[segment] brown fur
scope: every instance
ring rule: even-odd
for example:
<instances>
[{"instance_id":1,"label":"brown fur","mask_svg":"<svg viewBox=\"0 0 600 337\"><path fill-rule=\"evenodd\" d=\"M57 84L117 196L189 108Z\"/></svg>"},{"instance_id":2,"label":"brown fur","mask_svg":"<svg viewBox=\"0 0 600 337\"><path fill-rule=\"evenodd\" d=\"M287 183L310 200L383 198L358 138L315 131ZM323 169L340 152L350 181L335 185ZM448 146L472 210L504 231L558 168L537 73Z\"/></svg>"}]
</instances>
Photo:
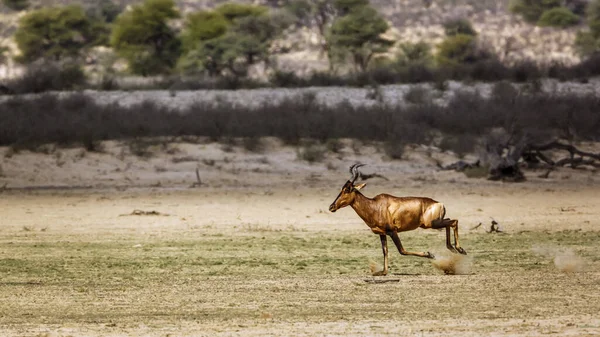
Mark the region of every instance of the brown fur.
<instances>
[{"instance_id":1,"label":"brown fur","mask_svg":"<svg viewBox=\"0 0 600 337\"><path fill-rule=\"evenodd\" d=\"M430 252L411 252L405 251L398 236L399 232L409 231L418 228L433 228L437 229L446 228L447 248L453 252L467 254L459 245L458 236L458 221L444 218L446 210L443 204L426 197L398 197L387 194L380 194L371 199L363 195L360 190L367 184L355 185L349 180L343 186L341 192L328 209L332 212L347 206L352 207L374 233L380 235L384 259L384 270L376 275L386 275L388 270L387 236L391 236L401 255L411 255L430 258L435 258ZM451 227L454 231L454 245L451 244L450 235Z\"/></svg>"}]
</instances>

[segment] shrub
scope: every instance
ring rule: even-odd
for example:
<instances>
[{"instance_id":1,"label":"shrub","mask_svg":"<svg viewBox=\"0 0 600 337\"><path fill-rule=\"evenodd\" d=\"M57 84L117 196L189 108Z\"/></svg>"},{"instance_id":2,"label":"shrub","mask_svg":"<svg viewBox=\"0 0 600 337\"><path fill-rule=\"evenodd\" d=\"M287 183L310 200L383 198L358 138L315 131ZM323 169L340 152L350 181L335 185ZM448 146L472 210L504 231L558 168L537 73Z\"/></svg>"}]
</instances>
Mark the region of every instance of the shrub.
<instances>
[{"instance_id":1,"label":"shrub","mask_svg":"<svg viewBox=\"0 0 600 337\"><path fill-rule=\"evenodd\" d=\"M416 104L424 104L430 101L431 96L430 91L426 88L419 85L415 85L410 87L408 91L404 95L404 100L409 103Z\"/></svg>"},{"instance_id":2,"label":"shrub","mask_svg":"<svg viewBox=\"0 0 600 337\"><path fill-rule=\"evenodd\" d=\"M39 93L47 91L51 91L72 90L86 85L86 76L81 66L76 63L67 63L63 64L53 63L44 63L29 66L21 77L11 80L8 84L8 86L14 94L35 93Z\"/></svg>"},{"instance_id":3,"label":"shrub","mask_svg":"<svg viewBox=\"0 0 600 337\"><path fill-rule=\"evenodd\" d=\"M455 153L459 158L464 158L465 155L474 151L477 139L475 136L468 134L463 134L459 135L444 135L439 145L440 149L444 151L451 151Z\"/></svg>"},{"instance_id":4,"label":"shrub","mask_svg":"<svg viewBox=\"0 0 600 337\"><path fill-rule=\"evenodd\" d=\"M340 153L343 148L344 148L344 144L338 139L330 139L326 141L326 146L328 150L334 153Z\"/></svg>"},{"instance_id":5,"label":"shrub","mask_svg":"<svg viewBox=\"0 0 600 337\"><path fill-rule=\"evenodd\" d=\"M258 137L245 137L242 142L244 149L250 152L258 153L262 153L264 150L264 146L265 148L263 141Z\"/></svg>"},{"instance_id":6,"label":"shrub","mask_svg":"<svg viewBox=\"0 0 600 337\"><path fill-rule=\"evenodd\" d=\"M401 158L404 144L431 144L433 134L451 135L458 138L471 137L455 141L460 148L473 143L473 138L488 134L494 129L503 128L519 134L542 132L572 139L575 134L580 140L598 140L600 97L595 93L542 93L534 95L497 94L491 101L482 97L478 93L458 92L443 106L427 104L414 105L394 104L363 106L353 106L345 102L336 105L319 103L312 95L302 95L264 104L254 108L221 100L193 105L180 111L175 111L150 102L145 102L128 107L97 104L91 97L80 94L72 94L62 98L48 94L35 97L13 97L0 102L0 146L13 146L17 144L22 148L27 144L39 145L47 143L70 144L84 144L93 149L94 142L111 139L118 140L130 140L162 137L201 136L217 140L266 137L277 137L289 144L299 144L301 139L312 140L298 149L298 159L317 162L327 154L327 146L315 142L331 139L350 138L364 142L374 141L383 142L385 152L391 158ZM132 144L135 152L144 153L144 144ZM252 141L243 146L253 146Z\"/></svg>"},{"instance_id":7,"label":"shrub","mask_svg":"<svg viewBox=\"0 0 600 337\"><path fill-rule=\"evenodd\" d=\"M461 34L465 35L476 36L477 34L469 20L464 18L462 19L456 19L445 22L443 26L445 31L446 36L453 36Z\"/></svg>"},{"instance_id":8,"label":"shrub","mask_svg":"<svg viewBox=\"0 0 600 337\"><path fill-rule=\"evenodd\" d=\"M536 25L542 26L557 27L564 28L575 25L579 23L579 17L572 12L568 9L564 7L556 7L545 11L541 16Z\"/></svg>"},{"instance_id":9,"label":"shrub","mask_svg":"<svg viewBox=\"0 0 600 337\"><path fill-rule=\"evenodd\" d=\"M600 41L596 38L594 36L591 32L581 32L581 31L577 33L576 38L574 43L576 51L580 56L585 57L591 56L599 50L600 50Z\"/></svg>"},{"instance_id":10,"label":"shrub","mask_svg":"<svg viewBox=\"0 0 600 337\"><path fill-rule=\"evenodd\" d=\"M397 160L402 159L404 152L404 146L403 142L400 141L395 139L389 139L384 142L383 147L385 153L390 159Z\"/></svg>"},{"instance_id":11,"label":"shrub","mask_svg":"<svg viewBox=\"0 0 600 337\"><path fill-rule=\"evenodd\" d=\"M447 37L439 46L438 54L436 56L436 61L439 66L450 66L468 63L473 63L478 60L476 42L473 36L461 34Z\"/></svg>"},{"instance_id":12,"label":"shrub","mask_svg":"<svg viewBox=\"0 0 600 337\"><path fill-rule=\"evenodd\" d=\"M414 43L404 43L400 44L400 48L401 52L397 57L395 62L398 66L402 67L411 66L422 65L426 66L431 64L433 59L431 51L431 46L425 42L421 42Z\"/></svg>"},{"instance_id":13,"label":"shrub","mask_svg":"<svg viewBox=\"0 0 600 337\"><path fill-rule=\"evenodd\" d=\"M28 8L29 6L29 1L27 0L2 0L2 3L7 7L13 10L17 11L21 11Z\"/></svg>"},{"instance_id":14,"label":"shrub","mask_svg":"<svg viewBox=\"0 0 600 337\"><path fill-rule=\"evenodd\" d=\"M310 163L320 162L324 160L326 151L322 145L311 143L305 145L298 149L298 153L297 154L299 159L306 161Z\"/></svg>"},{"instance_id":15,"label":"shrub","mask_svg":"<svg viewBox=\"0 0 600 337\"><path fill-rule=\"evenodd\" d=\"M589 2L586 11L586 21L590 29L592 36L596 39L600 39L600 0L593 0Z\"/></svg>"},{"instance_id":16,"label":"shrub","mask_svg":"<svg viewBox=\"0 0 600 337\"><path fill-rule=\"evenodd\" d=\"M509 10L514 13L520 15L527 21L531 23L536 23L540 18L543 13L547 10L557 7L561 7L561 0L511 0L509 4Z\"/></svg>"},{"instance_id":17,"label":"shrub","mask_svg":"<svg viewBox=\"0 0 600 337\"><path fill-rule=\"evenodd\" d=\"M502 81L495 83L492 89L491 95L491 99L500 102L509 102L514 100L518 96L519 92L510 82L506 81Z\"/></svg>"},{"instance_id":18,"label":"shrub","mask_svg":"<svg viewBox=\"0 0 600 337\"><path fill-rule=\"evenodd\" d=\"M293 71L287 71L277 70L270 74L269 78L269 82L275 87L284 87L282 88L291 87L295 87L304 86L305 81L301 78Z\"/></svg>"}]
</instances>

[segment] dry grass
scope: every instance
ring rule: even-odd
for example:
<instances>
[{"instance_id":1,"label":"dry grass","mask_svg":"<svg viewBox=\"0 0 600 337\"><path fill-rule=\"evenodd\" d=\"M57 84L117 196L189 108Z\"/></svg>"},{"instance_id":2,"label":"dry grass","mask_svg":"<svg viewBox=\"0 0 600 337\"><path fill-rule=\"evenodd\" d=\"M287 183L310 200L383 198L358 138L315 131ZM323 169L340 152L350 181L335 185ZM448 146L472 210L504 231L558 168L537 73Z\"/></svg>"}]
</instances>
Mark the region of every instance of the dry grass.
<instances>
[{"instance_id":1,"label":"dry grass","mask_svg":"<svg viewBox=\"0 0 600 337\"><path fill-rule=\"evenodd\" d=\"M323 330L334 336L361 335L509 335L526 336L541 330L580 335L600 333L600 323L592 317L600 308L591 290L600 282L597 234L593 229L548 232L531 225L529 231L516 231L506 219L506 234L494 235L463 230L461 240L471 259L450 261L456 275L443 275L426 259L402 256L390 248L390 275L382 279L399 279L390 283L369 283L368 261L381 261L380 241L350 212L320 213L317 208L326 202L315 189L304 189L291 196L289 189L262 196L247 191L194 189L185 191L141 192L102 192L98 191L38 193L10 192L0 200L5 225L0 232L0 297L0 332L4 335L34 335L47 332L59 335L126 335L130 336L199 335L319 335ZM580 273L557 273L552 260L529 249L533 245L568 247L589 263ZM429 250L441 257L446 251L443 232L419 230L400 234L405 248L417 251ZM167 217L118 217L134 209L151 207L172 215ZM491 210L487 202L498 203L494 197L478 198L478 206ZM22 231L23 226L51 226L51 231ZM540 189L529 197L554 196ZM546 212L541 202L532 214ZM468 212L460 207L452 207L453 214ZM543 217L531 221L545 223L547 218ZM459 193L453 202L467 197Z\"/></svg>"}]
</instances>

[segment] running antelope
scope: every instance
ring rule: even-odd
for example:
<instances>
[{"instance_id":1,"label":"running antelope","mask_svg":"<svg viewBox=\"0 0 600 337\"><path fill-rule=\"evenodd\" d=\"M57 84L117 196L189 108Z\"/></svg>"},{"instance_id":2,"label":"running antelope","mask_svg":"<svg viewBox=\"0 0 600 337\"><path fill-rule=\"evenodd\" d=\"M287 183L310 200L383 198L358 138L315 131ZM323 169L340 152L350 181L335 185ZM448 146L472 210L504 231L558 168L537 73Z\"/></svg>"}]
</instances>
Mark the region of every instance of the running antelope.
<instances>
[{"instance_id":1,"label":"running antelope","mask_svg":"<svg viewBox=\"0 0 600 337\"><path fill-rule=\"evenodd\" d=\"M334 212L341 208L348 206L352 207L374 233L380 236L384 259L384 269L375 275L387 275L388 269L388 259L387 234L391 237L401 255L410 255L435 259L434 255L429 252L409 252L404 249L397 232L410 231L419 228L446 229L446 245L449 250L455 253L467 254L465 250L460 247L458 236L458 220L444 218L446 210L443 204L432 199L424 197L397 197L387 194L380 194L371 199L363 195L360 191L366 184L353 185L361 173L357 169L365 164L355 164L350 167L352 177L343 186L335 201L330 205L329 210ZM454 245L451 244L450 229L454 231Z\"/></svg>"}]
</instances>

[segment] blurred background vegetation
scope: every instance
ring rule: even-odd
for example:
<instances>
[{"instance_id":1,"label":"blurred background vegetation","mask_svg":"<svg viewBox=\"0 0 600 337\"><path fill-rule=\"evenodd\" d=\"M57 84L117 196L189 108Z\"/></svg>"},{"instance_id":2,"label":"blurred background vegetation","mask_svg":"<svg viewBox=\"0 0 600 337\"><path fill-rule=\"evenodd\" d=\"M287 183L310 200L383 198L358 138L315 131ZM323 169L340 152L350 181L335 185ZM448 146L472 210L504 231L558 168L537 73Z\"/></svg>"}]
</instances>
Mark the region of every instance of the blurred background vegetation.
<instances>
[{"instance_id":1,"label":"blurred background vegetation","mask_svg":"<svg viewBox=\"0 0 600 337\"><path fill-rule=\"evenodd\" d=\"M552 76L563 80L585 80L600 73L600 63L597 56L600 45L600 0L554 0L466 1L443 2L409 0L388 2L361 0L265 0L258 5L245 2L152 0L136 1L111 0L77 1L2 0L0 59L4 70L3 93L19 93L82 88L109 90L123 88L122 79L130 75L153 79L142 86L173 89L230 88L265 86L287 87L321 85L339 85L362 86L395 83L438 82L450 79L490 81L506 80L521 82ZM485 13L492 18L509 16L515 27L532 27L535 34L541 28L546 35L554 33L561 44L568 43L574 55L542 62L529 54L552 54L550 43L548 53L523 51L517 36L501 36L493 42L489 38L494 29L477 20L477 13ZM428 26L423 22L417 22L415 13L430 10L437 6L438 10L457 9L435 23L443 29L436 39L419 38L412 32ZM316 57L323 66L311 67L302 62ZM564 34L570 34L571 40L564 43Z\"/></svg>"}]
</instances>

